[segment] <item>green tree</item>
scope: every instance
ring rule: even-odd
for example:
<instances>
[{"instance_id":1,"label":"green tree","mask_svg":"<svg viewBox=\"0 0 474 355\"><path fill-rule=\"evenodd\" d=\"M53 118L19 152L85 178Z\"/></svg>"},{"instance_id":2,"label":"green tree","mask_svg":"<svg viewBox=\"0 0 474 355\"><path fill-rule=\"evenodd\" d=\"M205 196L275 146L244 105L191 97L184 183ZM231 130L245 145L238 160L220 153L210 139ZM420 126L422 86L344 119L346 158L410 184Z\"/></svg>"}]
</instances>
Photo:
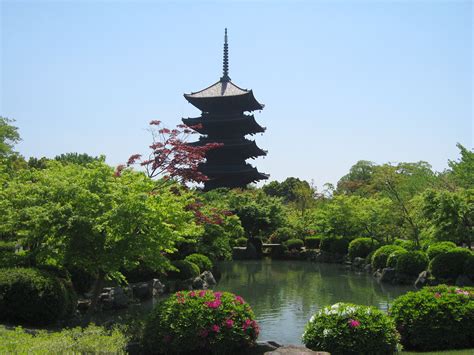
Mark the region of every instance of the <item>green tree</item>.
<instances>
[{"instance_id":1,"label":"green tree","mask_svg":"<svg viewBox=\"0 0 474 355\"><path fill-rule=\"evenodd\" d=\"M69 163L81 165L86 165L93 162L98 161L105 161L105 156L96 157L88 155L89 154L84 153L80 154L75 152L71 153L67 153L59 155L54 158L55 160L65 164Z\"/></svg>"},{"instance_id":2,"label":"green tree","mask_svg":"<svg viewBox=\"0 0 474 355\"><path fill-rule=\"evenodd\" d=\"M336 192L340 194L355 194L365 196L369 195L371 192L370 190L372 178L374 173L375 167L374 163L369 161L361 160L354 165L350 168L349 173L341 178L337 184L337 188Z\"/></svg>"},{"instance_id":3,"label":"green tree","mask_svg":"<svg viewBox=\"0 0 474 355\"><path fill-rule=\"evenodd\" d=\"M459 161L449 161L448 163L452 171L453 180L461 187L466 188L474 188L474 152L470 151L464 147L460 144L457 144L457 146L460 150L461 157Z\"/></svg>"},{"instance_id":4,"label":"green tree","mask_svg":"<svg viewBox=\"0 0 474 355\"><path fill-rule=\"evenodd\" d=\"M9 156L15 153L13 149L14 145L21 140L20 136L18 132L18 128L11 124L15 121L4 117L0 117L0 157L4 157Z\"/></svg>"},{"instance_id":5,"label":"green tree","mask_svg":"<svg viewBox=\"0 0 474 355\"><path fill-rule=\"evenodd\" d=\"M9 183L3 196L10 211L8 223L29 248L37 263L59 265L72 265L89 271L97 275L91 307L91 313L94 309L105 279L110 278L123 281L122 269L132 269L142 262L157 270L168 267L168 262L163 253L175 252L175 243L187 236L197 235L200 229L195 225L193 212L185 210L185 206L194 200L192 195L176 186L160 189L159 193L153 190L157 183L143 174L126 170L117 177L112 168L101 162L93 162L86 167L74 164L63 165L59 163L51 162L46 170L26 170L16 179Z\"/></svg>"}]
</instances>

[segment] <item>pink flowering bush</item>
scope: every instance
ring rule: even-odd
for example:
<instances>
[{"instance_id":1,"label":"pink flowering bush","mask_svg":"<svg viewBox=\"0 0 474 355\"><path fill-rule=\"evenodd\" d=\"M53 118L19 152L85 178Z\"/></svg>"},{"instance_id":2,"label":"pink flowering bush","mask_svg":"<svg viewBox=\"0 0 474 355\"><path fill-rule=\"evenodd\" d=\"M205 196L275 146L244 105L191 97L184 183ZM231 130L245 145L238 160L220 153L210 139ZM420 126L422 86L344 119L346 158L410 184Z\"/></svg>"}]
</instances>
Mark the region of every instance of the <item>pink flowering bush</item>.
<instances>
[{"instance_id":1,"label":"pink flowering bush","mask_svg":"<svg viewBox=\"0 0 474 355\"><path fill-rule=\"evenodd\" d=\"M338 303L331 306L325 307L316 314L312 316L306 327L305 331L302 338L304 344L309 348L314 350L325 351L335 354L391 354L396 351L399 337L393 321L384 313L376 308L346 303Z\"/></svg>"},{"instance_id":2,"label":"pink flowering bush","mask_svg":"<svg viewBox=\"0 0 474 355\"><path fill-rule=\"evenodd\" d=\"M397 298L389 312L395 321L397 329L401 335L401 341L403 346L408 349L424 351L464 348L474 348L474 288L440 285L435 287L426 287L416 292L410 292Z\"/></svg>"},{"instance_id":3,"label":"pink flowering bush","mask_svg":"<svg viewBox=\"0 0 474 355\"><path fill-rule=\"evenodd\" d=\"M250 307L242 297L226 292L215 292L208 290L182 291L176 293L157 305L151 313L146 323L143 340L144 349L151 353L195 353L232 354L254 345L259 333L259 327L254 319L254 315Z\"/></svg>"}]
</instances>

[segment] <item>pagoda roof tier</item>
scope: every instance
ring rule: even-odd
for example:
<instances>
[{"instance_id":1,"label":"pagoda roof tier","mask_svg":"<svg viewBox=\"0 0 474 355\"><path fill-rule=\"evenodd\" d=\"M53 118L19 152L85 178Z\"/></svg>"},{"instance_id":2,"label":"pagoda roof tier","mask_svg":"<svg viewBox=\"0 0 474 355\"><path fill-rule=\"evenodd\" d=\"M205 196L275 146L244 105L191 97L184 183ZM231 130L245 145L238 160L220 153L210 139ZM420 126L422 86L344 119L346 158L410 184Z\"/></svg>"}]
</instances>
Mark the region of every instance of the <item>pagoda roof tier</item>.
<instances>
[{"instance_id":1,"label":"pagoda roof tier","mask_svg":"<svg viewBox=\"0 0 474 355\"><path fill-rule=\"evenodd\" d=\"M193 127L193 129L202 134L227 135L231 134L234 135L242 135L260 133L265 132L266 128L259 125L256 121L253 115L246 115L241 114L228 117L222 116L203 115L202 117L192 118L183 118L182 120L185 125Z\"/></svg>"},{"instance_id":2,"label":"pagoda roof tier","mask_svg":"<svg viewBox=\"0 0 474 355\"><path fill-rule=\"evenodd\" d=\"M269 174L260 173L256 168L249 164L229 165L215 165L209 166L206 164L202 164L198 167L200 171L211 179L218 177L222 177L226 176L228 177L236 175L241 176L245 176L254 180L269 179Z\"/></svg>"},{"instance_id":3,"label":"pagoda roof tier","mask_svg":"<svg viewBox=\"0 0 474 355\"><path fill-rule=\"evenodd\" d=\"M259 103L254 96L252 90L243 89L234 84L229 80L225 80L221 79L221 80L200 91L189 94L183 94L187 101L200 110L204 112L239 112L259 110L263 109L264 105Z\"/></svg>"},{"instance_id":4,"label":"pagoda roof tier","mask_svg":"<svg viewBox=\"0 0 474 355\"><path fill-rule=\"evenodd\" d=\"M217 156L221 153L226 155L233 154L237 154L241 156L247 157L251 157L266 156L267 152L258 147L255 141L243 138L235 139L216 139L204 137L200 137L199 141L190 143L188 144L195 146L202 146L206 144L213 143L220 143L224 145L214 149L210 150L207 155Z\"/></svg>"}]
</instances>

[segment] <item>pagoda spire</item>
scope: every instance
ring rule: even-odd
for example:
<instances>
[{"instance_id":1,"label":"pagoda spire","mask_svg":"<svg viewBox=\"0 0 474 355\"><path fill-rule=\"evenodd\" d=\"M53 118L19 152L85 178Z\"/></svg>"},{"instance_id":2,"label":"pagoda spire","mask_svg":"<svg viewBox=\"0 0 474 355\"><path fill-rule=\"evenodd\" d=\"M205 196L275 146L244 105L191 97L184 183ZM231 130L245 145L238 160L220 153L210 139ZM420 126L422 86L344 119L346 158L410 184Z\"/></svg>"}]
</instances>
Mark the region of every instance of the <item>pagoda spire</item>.
<instances>
[{"instance_id":1,"label":"pagoda spire","mask_svg":"<svg viewBox=\"0 0 474 355\"><path fill-rule=\"evenodd\" d=\"M231 81L231 80L228 74L229 70L228 48L228 43L227 28L225 28L224 46L223 55L223 75L220 80L220 81L224 82L228 82Z\"/></svg>"}]
</instances>

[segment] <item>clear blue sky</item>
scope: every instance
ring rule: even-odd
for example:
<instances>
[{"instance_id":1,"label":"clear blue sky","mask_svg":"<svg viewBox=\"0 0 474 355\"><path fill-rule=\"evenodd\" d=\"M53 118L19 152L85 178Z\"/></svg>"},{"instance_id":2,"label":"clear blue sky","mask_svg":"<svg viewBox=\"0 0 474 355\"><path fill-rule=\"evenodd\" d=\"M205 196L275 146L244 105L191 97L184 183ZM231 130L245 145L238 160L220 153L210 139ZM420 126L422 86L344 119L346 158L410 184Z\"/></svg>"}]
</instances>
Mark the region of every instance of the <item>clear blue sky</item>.
<instances>
[{"instance_id":1,"label":"clear blue sky","mask_svg":"<svg viewBox=\"0 0 474 355\"><path fill-rule=\"evenodd\" d=\"M198 116L199 112L184 100L182 93L201 90L221 77L223 30L228 27L230 46L230 77L238 86L254 89L255 97L267 107L255 117L268 131L255 137L259 146L269 151L268 156L252 163L278 181L291 175L313 181L320 187L325 182L335 183L358 159L370 160L377 163L426 160L437 170L446 169L448 159L458 159L457 141L471 149L473 145L472 88L472 29L473 9L470 1L236 1L232 2L168 1L37 1L3 1L1 5L1 96L0 115L15 119L24 141L16 147L25 156L50 157L67 152L84 152L94 155L105 154L110 165L124 162L131 154L145 152L151 140L145 128L151 119L160 119L170 126L180 123L180 117Z\"/></svg>"}]
</instances>

